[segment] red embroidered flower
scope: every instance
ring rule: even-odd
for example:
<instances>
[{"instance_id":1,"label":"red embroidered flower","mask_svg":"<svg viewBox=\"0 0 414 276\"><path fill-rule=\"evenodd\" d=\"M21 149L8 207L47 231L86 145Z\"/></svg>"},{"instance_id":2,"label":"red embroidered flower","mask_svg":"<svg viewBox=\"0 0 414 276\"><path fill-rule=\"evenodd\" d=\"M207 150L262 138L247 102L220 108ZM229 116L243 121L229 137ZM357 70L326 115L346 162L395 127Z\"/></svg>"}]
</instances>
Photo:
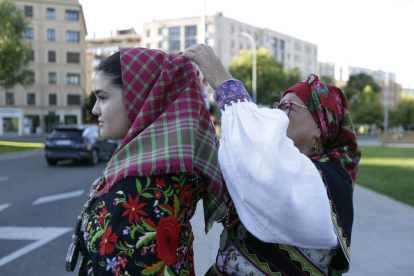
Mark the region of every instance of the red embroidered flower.
<instances>
[{"instance_id":1,"label":"red embroidered flower","mask_svg":"<svg viewBox=\"0 0 414 276\"><path fill-rule=\"evenodd\" d=\"M175 263L177 259L177 249L179 245L180 239L181 226L177 221L175 217L171 216L165 218L161 218L161 219L158 225L157 232L155 237L158 250L157 249L158 254L158 258L165 262L165 264L169 266Z\"/></svg>"},{"instance_id":2,"label":"red embroidered flower","mask_svg":"<svg viewBox=\"0 0 414 276\"><path fill-rule=\"evenodd\" d=\"M156 182L158 186L162 187L166 187L165 180L164 179L156 178Z\"/></svg>"},{"instance_id":3,"label":"red embroidered flower","mask_svg":"<svg viewBox=\"0 0 414 276\"><path fill-rule=\"evenodd\" d=\"M148 203L143 203L139 204L139 194L134 200L130 194L129 195L129 203L122 203L122 204L127 210L121 216L125 216L129 215L129 224L131 224L134 219L140 224L141 224L139 217L139 215L146 216L148 216L147 213L141 210L139 210L147 204Z\"/></svg>"},{"instance_id":4,"label":"red embroidered flower","mask_svg":"<svg viewBox=\"0 0 414 276\"><path fill-rule=\"evenodd\" d=\"M107 215L107 209L105 205L102 209L102 212L99 212L99 214L98 221L100 225L103 225L103 222L105 218L106 213Z\"/></svg>"},{"instance_id":5,"label":"red embroidered flower","mask_svg":"<svg viewBox=\"0 0 414 276\"><path fill-rule=\"evenodd\" d=\"M157 199L161 198L162 194L160 191L155 191L154 194L155 199Z\"/></svg>"},{"instance_id":6,"label":"red embroidered flower","mask_svg":"<svg viewBox=\"0 0 414 276\"><path fill-rule=\"evenodd\" d=\"M100 247L101 247L99 251L101 256L105 254L111 254L114 250L114 248L111 243L116 243L118 239L118 237L115 232L112 235L112 226L109 226L108 228L103 235L100 243Z\"/></svg>"}]
</instances>

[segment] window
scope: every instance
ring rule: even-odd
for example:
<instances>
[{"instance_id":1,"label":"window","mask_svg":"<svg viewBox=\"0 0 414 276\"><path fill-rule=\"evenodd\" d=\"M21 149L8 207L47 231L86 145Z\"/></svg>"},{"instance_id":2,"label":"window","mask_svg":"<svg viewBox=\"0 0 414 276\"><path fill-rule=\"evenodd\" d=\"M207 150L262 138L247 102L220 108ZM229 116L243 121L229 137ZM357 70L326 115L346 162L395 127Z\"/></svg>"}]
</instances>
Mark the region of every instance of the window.
<instances>
[{"instance_id":1,"label":"window","mask_svg":"<svg viewBox=\"0 0 414 276\"><path fill-rule=\"evenodd\" d=\"M277 47L277 39L273 37L271 39L271 46L273 47Z\"/></svg>"},{"instance_id":2,"label":"window","mask_svg":"<svg viewBox=\"0 0 414 276\"><path fill-rule=\"evenodd\" d=\"M78 74L67 74L67 84L70 85L79 85L80 83L80 75Z\"/></svg>"},{"instance_id":3,"label":"window","mask_svg":"<svg viewBox=\"0 0 414 276\"><path fill-rule=\"evenodd\" d=\"M290 60L290 53L287 53L287 59Z\"/></svg>"},{"instance_id":4,"label":"window","mask_svg":"<svg viewBox=\"0 0 414 276\"><path fill-rule=\"evenodd\" d=\"M27 80L29 84L33 84L35 81L35 75L34 71L30 71L27 76Z\"/></svg>"},{"instance_id":5,"label":"window","mask_svg":"<svg viewBox=\"0 0 414 276\"><path fill-rule=\"evenodd\" d=\"M79 32L77 31L66 31L66 41L77 42L79 42Z\"/></svg>"},{"instance_id":6,"label":"window","mask_svg":"<svg viewBox=\"0 0 414 276\"><path fill-rule=\"evenodd\" d=\"M56 62L56 52L54 51L48 51L48 62L52 63Z\"/></svg>"},{"instance_id":7,"label":"window","mask_svg":"<svg viewBox=\"0 0 414 276\"><path fill-rule=\"evenodd\" d=\"M47 8L47 19L55 19L55 9L53 8Z\"/></svg>"},{"instance_id":8,"label":"window","mask_svg":"<svg viewBox=\"0 0 414 276\"><path fill-rule=\"evenodd\" d=\"M180 50L180 41L178 40L174 40L176 41L170 41L169 46L169 50L172 51L176 51Z\"/></svg>"},{"instance_id":9,"label":"window","mask_svg":"<svg viewBox=\"0 0 414 276\"><path fill-rule=\"evenodd\" d=\"M294 56L294 61L299 62L301 62L301 56L297 55Z\"/></svg>"},{"instance_id":10,"label":"window","mask_svg":"<svg viewBox=\"0 0 414 276\"><path fill-rule=\"evenodd\" d=\"M311 55L312 53L312 49L308 46L306 46L305 51L305 53Z\"/></svg>"},{"instance_id":11,"label":"window","mask_svg":"<svg viewBox=\"0 0 414 276\"><path fill-rule=\"evenodd\" d=\"M231 26L231 31L230 31L232 35L234 34L235 30L234 26Z\"/></svg>"},{"instance_id":12,"label":"window","mask_svg":"<svg viewBox=\"0 0 414 276\"><path fill-rule=\"evenodd\" d=\"M161 49L162 49L162 45L163 43L161 40L158 44L158 48Z\"/></svg>"},{"instance_id":13,"label":"window","mask_svg":"<svg viewBox=\"0 0 414 276\"><path fill-rule=\"evenodd\" d=\"M147 30L146 32L146 36L149 37L150 37L150 30Z\"/></svg>"},{"instance_id":14,"label":"window","mask_svg":"<svg viewBox=\"0 0 414 276\"><path fill-rule=\"evenodd\" d=\"M171 27L173 28L169 28L169 36L170 40L172 38L179 38L180 36L180 27Z\"/></svg>"},{"instance_id":15,"label":"window","mask_svg":"<svg viewBox=\"0 0 414 276\"><path fill-rule=\"evenodd\" d=\"M197 44L196 39L186 39L185 42L185 48L191 47L189 46L196 44L196 42Z\"/></svg>"},{"instance_id":16,"label":"window","mask_svg":"<svg viewBox=\"0 0 414 276\"><path fill-rule=\"evenodd\" d=\"M77 21L78 21L79 17L78 15L78 11L68 10L66 10L66 20Z\"/></svg>"},{"instance_id":17,"label":"window","mask_svg":"<svg viewBox=\"0 0 414 276\"><path fill-rule=\"evenodd\" d=\"M5 97L6 97L5 100L6 105L13 105L15 104L14 93L12 92L6 92Z\"/></svg>"},{"instance_id":18,"label":"window","mask_svg":"<svg viewBox=\"0 0 414 276\"><path fill-rule=\"evenodd\" d=\"M26 31L26 38L30 39L34 39L34 29L32 28L27 28Z\"/></svg>"},{"instance_id":19,"label":"window","mask_svg":"<svg viewBox=\"0 0 414 276\"><path fill-rule=\"evenodd\" d=\"M71 94L67 95L67 104L70 105L80 105L80 95L69 95Z\"/></svg>"},{"instance_id":20,"label":"window","mask_svg":"<svg viewBox=\"0 0 414 276\"><path fill-rule=\"evenodd\" d=\"M57 73L55 72L50 72L48 75L48 83L51 84L56 84L57 82Z\"/></svg>"},{"instance_id":21,"label":"window","mask_svg":"<svg viewBox=\"0 0 414 276\"><path fill-rule=\"evenodd\" d=\"M30 61L34 61L35 59L35 54L34 50L31 50L29 55L29 59Z\"/></svg>"},{"instance_id":22,"label":"window","mask_svg":"<svg viewBox=\"0 0 414 276\"><path fill-rule=\"evenodd\" d=\"M35 105L36 103L36 95L33 93L28 93L27 96L27 105Z\"/></svg>"},{"instance_id":23,"label":"window","mask_svg":"<svg viewBox=\"0 0 414 276\"><path fill-rule=\"evenodd\" d=\"M146 45L146 49L147 47L148 49L151 47L150 43L147 43Z\"/></svg>"},{"instance_id":24,"label":"window","mask_svg":"<svg viewBox=\"0 0 414 276\"><path fill-rule=\"evenodd\" d=\"M298 51L301 51L301 45L297 43L294 44L294 49Z\"/></svg>"},{"instance_id":25,"label":"window","mask_svg":"<svg viewBox=\"0 0 414 276\"><path fill-rule=\"evenodd\" d=\"M159 28L158 30L158 34L161 35L162 35L162 32L163 28Z\"/></svg>"},{"instance_id":26,"label":"window","mask_svg":"<svg viewBox=\"0 0 414 276\"><path fill-rule=\"evenodd\" d=\"M57 94L49 94L49 105L57 105Z\"/></svg>"},{"instance_id":27,"label":"window","mask_svg":"<svg viewBox=\"0 0 414 276\"><path fill-rule=\"evenodd\" d=\"M98 67L101 61L100 59L94 59L90 61L90 66L93 67Z\"/></svg>"},{"instance_id":28,"label":"window","mask_svg":"<svg viewBox=\"0 0 414 276\"><path fill-rule=\"evenodd\" d=\"M278 61L279 61L283 62L284 60L284 53L283 52L279 52L278 55Z\"/></svg>"},{"instance_id":29,"label":"window","mask_svg":"<svg viewBox=\"0 0 414 276\"><path fill-rule=\"evenodd\" d=\"M26 17L33 17L33 7L31 6L24 6L25 14Z\"/></svg>"},{"instance_id":30,"label":"window","mask_svg":"<svg viewBox=\"0 0 414 276\"><path fill-rule=\"evenodd\" d=\"M80 63L80 53L76 52L67 52L66 57L68 63Z\"/></svg>"},{"instance_id":31,"label":"window","mask_svg":"<svg viewBox=\"0 0 414 276\"><path fill-rule=\"evenodd\" d=\"M186 37L191 36L196 36L197 32L197 27L195 26L185 26L185 35Z\"/></svg>"},{"instance_id":32,"label":"window","mask_svg":"<svg viewBox=\"0 0 414 276\"><path fill-rule=\"evenodd\" d=\"M95 79L96 73L96 71L91 71L89 75L90 79Z\"/></svg>"},{"instance_id":33,"label":"window","mask_svg":"<svg viewBox=\"0 0 414 276\"><path fill-rule=\"evenodd\" d=\"M231 40L231 48L234 48L235 46L235 44L234 40Z\"/></svg>"},{"instance_id":34,"label":"window","mask_svg":"<svg viewBox=\"0 0 414 276\"><path fill-rule=\"evenodd\" d=\"M53 29L48 29L47 32L47 40L50 41L55 41L56 39L56 31Z\"/></svg>"},{"instance_id":35,"label":"window","mask_svg":"<svg viewBox=\"0 0 414 276\"><path fill-rule=\"evenodd\" d=\"M241 41L239 44L239 49L243 49L243 43Z\"/></svg>"},{"instance_id":36,"label":"window","mask_svg":"<svg viewBox=\"0 0 414 276\"><path fill-rule=\"evenodd\" d=\"M65 115L65 119L64 117L65 124L69 125L72 124L76 125L77 123L77 117L73 115Z\"/></svg>"},{"instance_id":37,"label":"window","mask_svg":"<svg viewBox=\"0 0 414 276\"><path fill-rule=\"evenodd\" d=\"M285 47L285 42L282 40L280 40L280 49L284 49Z\"/></svg>"}]
</instances>

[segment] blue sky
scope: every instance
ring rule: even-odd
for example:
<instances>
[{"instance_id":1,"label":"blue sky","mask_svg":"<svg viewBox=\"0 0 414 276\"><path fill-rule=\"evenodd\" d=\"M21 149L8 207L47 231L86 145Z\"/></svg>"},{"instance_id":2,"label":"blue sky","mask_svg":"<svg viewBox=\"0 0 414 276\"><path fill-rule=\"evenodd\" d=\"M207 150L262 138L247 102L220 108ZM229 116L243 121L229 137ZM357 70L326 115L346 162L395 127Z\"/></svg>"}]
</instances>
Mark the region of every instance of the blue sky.
<instances>
[{"instance_id":1,"label":"blue sky","mask_svg":"<svg viewBox=\"0 0 414 276\"><path fill-rule=\"evenodd\" d=\"M89 37L101 37L110 36L111 32L120 29L135 28L138 33L142 34L142 24L154 20L172 19L183 17L202 16L206 2L206 15L213 15L219 11L225 16L258 27L268 28L318 45L318 61L346 62L348 65L392 72L396 73L397 81L404 86L414 88L414 0L316 0L312 1L300 0L256 0L252 1L238 0L182 0L178 1L164 0L153 1L123 0L78 0L83 6Z\"/></svg>"}]
</instances>

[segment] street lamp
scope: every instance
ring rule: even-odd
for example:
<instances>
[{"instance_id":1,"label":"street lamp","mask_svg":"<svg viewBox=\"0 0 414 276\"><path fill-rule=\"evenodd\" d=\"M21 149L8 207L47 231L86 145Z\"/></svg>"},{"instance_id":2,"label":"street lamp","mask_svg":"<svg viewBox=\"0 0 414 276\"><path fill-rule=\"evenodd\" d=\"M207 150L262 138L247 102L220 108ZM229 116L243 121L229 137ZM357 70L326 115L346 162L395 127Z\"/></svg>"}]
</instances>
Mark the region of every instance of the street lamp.
<instances>
[{"instance_id":1,"label":"street lamp","mask_svg":"<svg viewBox=\"0 0 414 276\"><path fill-rule=\"evenodd\" d=\"M253 51L253 57L252 76L252 86L253 102L256 103L257 103L257 89L256 91L257 85L257 67L256 48L256 44L254 38L249 34L245 32L238 32L239 35L247 37L252 45Z\"/></svg>"}]
</instances>

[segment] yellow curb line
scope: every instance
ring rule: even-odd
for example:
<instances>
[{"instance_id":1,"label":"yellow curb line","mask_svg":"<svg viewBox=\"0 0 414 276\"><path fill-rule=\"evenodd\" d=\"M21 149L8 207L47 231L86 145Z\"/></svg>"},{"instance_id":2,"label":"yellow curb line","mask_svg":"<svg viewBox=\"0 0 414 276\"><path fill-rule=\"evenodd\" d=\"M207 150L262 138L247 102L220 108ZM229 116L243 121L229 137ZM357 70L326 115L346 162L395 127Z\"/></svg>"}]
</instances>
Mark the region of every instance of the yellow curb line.
<instances>
[{"instance_id":1,"label":"yellow curb line","mask_svg":"<svg viewBox=\"0 0 414 276\"><path fill-rule=\"evenodd\" d=\"M1 145L5 146L9 146L24 147L29 147L44 148L44 143L39 143L21 142L16 142L4 141L0 141L0 147Z\"/></svg>"}]
</instances>

